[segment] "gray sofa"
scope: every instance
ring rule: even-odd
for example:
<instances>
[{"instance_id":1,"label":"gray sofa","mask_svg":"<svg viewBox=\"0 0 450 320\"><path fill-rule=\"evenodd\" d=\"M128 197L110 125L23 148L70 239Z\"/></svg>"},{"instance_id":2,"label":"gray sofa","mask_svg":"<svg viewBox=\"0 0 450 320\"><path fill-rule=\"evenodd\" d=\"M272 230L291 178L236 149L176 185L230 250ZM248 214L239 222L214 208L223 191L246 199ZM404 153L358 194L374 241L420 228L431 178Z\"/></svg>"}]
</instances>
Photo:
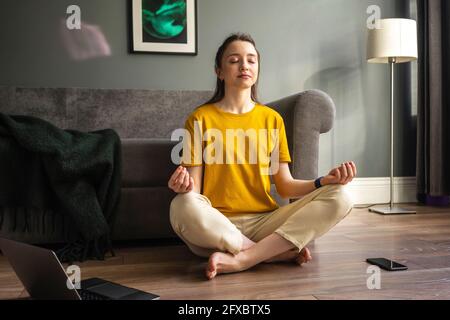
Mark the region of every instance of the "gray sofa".
<instances>
[{"instance_id":1,"label":"gray sofa","mask_svg":"<svg viewBox=\"0 0 450 320\"><path fill-rule=\"evenodd\" d=\"M139 240L176 238L169 223L169 203L175 195L167 186L168 179L177 165L171 162L170 153L176 142L170 140L172 130L184 127L184 121L189 113L213 94L209 91L163 91L159 90L60 88L25 88L0 86L0 112L8 114L20 114L37 116L51 122L59 127L87 131L111 128L117 131L122 141L123 166L121 199L116 222L113 231L113 240ZM263 103L277 110L284 118L292 161L290 166L293 177L301 179L314 179L318 174L319 135L332 129L335 112L335 107L331 98L324 92L317 90L308 90L273 102ZM54 226L47 220L46 233L42 234L38 229L32 232L22 232L20 227L14 232L10 231L10 221L4 221L0 235L32 243L54 243L63 241L63 234L67 227L57 220ZM274 187L272 191L280 205L284 205L288 200L279 198Z\"/></svg>"}]
</instances>

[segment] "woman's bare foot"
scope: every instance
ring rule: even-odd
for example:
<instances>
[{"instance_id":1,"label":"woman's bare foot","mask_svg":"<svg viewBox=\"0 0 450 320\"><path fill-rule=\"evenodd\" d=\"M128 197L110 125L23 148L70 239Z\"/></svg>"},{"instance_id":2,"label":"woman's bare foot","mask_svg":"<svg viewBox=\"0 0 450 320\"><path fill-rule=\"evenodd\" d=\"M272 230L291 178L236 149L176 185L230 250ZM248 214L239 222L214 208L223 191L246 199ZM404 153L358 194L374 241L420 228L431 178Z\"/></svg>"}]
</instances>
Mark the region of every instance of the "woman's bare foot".
<instances>
[{"instance_id":1,"label":"woman's bare foot","mask_svg":"<svg viewBox=\"0 0 450 320\"><path fill-rule=\"evenodd\" d=\"M266 262L270 263L275 262L295 262L299 265L301 265L308 262L312 260L312 257L310 252L308 248L304 247L299 254L297 248L295 248L281 254L270 259L265 261Z\"/></svg>"},{"instance_id":2,"label":"woman's bare foot","mask_svg":"<svg viewBox=\"0 0 450 320\"><path fill-rule=\"evenodd\" d=\"M270 259L265 261L269 263L274 262L284 262L284 261L288 262L293 261L300 265L308 262L312 260L312 257L308 248L304 247L299 254L297 251L297 248L293 248L293 249L283 253ZM255 245L255 242L251 240L242 234L242 239L243 239L241 251L244 251Z\"/></svg>"},{"instance_id":3,"label":"woman's bare foot","mask_svg":"<svg viewBox=\"0 0 450 320\"><path fill-rule=\"evenodd\" d=\"M242 233L242 246L241 250L246 250L253 246L255 243L255 242L251 240L244 235Z\"/></svg>"},{"instance_id":4,"label":"woman's bare foot","mask_svg":"<svg viewBox=\"0 0 450 320\"><path fill-rule=\"evenodd\" d=\"M309 249L306 247L304 247L301 251L297 258L295 260L297 264L301 265L304 263L306 263L312 260L312 256Z\"/></svg>"},{"instance_id":5,"label":"woman's bare foot","mask_svg":"<svg viewBox=\"0 0 450 320\"><path fill-rule=\"evenodd\" d=\"M245 269L245 268L236 257L231 254L220 252L214 252L209 258L208 263L206 269L206 277L210 280L214 278L217 274L224 273L228 273L241 271Z\"/></svg>"},{"instance_id":6,"label":"woman's bare foot","mask_svg":"<svg viewBox=\"0 0 450 320\"><path fill-rule=\"evenodd\" d=\"M209 258L208 263L206 269L206 277L210 280L214 278L217 274L224 273L229 273L242 271L248 269L252 265L245 262L249 259L245 259L245 251L241 251L238 255L234 256L228 253L218 252L213 253ZM294 261L300 265L304 263L309 262L312 258L311 254L308 248L304 247L299 254L297 253L297 249L291 250L271 259L280 258L284 258L284 260L275 260L278 261L288 261L285 259L289 259L289 261ZM266 260L267 263L269 260Z\"/></svg>"}]
</instances>

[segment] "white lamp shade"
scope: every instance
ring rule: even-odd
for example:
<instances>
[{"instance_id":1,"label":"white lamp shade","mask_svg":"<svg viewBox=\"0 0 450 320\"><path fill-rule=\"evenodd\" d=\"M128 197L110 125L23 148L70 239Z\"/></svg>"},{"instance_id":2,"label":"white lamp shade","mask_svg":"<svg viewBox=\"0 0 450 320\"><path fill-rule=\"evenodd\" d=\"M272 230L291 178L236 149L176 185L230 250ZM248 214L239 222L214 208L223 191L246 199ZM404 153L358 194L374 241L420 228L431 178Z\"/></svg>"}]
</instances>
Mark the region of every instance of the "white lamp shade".
<instances>
[{"instance_id":1,"label":"white lamp shade","mask_svg":"<svg viewBox=\"0 0 450 320\"><path fill-rule=\"evenodd\" d=\"M380 24L380 29L369 29L368 33L367 52L367 61L370 63L389 63L389 58L396 58L394 62L398 63L409 62L418 58L417 39L417 26L416 21L409 19L384 19L378 20Z\"/></svg>"}]
</instances>

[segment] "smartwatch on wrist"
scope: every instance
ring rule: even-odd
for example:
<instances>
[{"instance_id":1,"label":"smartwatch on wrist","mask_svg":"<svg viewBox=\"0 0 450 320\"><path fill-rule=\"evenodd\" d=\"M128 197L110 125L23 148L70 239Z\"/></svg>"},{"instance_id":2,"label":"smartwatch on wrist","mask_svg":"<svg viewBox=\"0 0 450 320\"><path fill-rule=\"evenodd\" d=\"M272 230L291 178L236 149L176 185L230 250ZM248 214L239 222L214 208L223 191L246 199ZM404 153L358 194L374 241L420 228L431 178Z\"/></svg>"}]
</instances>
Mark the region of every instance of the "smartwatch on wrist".
<instances>
[{"instance_id":1,"label":"smartwatch on wrist","mask_svg":"<svg viewBox=\"0 0 450 320\"><path fill-rule=\"evenodd\" d=\"M314 184L316 188L316 189L322 187L320 180L324 177L322 176L314 180Z\"/></svg>"}]
</instances>

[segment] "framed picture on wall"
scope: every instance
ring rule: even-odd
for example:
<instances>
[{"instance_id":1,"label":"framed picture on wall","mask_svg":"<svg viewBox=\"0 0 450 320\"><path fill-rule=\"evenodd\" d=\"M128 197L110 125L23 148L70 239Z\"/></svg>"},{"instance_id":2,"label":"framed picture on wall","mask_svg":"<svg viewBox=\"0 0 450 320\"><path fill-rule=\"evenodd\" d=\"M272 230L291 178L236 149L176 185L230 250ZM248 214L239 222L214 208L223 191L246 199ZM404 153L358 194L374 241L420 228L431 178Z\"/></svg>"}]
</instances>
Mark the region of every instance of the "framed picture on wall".
<instances>
[{"instance_id":1,"label":"framed picture on wall","mask_svg":"<svg viewBox=\"0 0 450 320\"><path fill-rule=\"evenodd\" d=\"M131 52L139 52L165 54L174 54L197 55L197 7L196 0L131 0L131 21L132 37Z\"/></svg>"}]
</instances>

